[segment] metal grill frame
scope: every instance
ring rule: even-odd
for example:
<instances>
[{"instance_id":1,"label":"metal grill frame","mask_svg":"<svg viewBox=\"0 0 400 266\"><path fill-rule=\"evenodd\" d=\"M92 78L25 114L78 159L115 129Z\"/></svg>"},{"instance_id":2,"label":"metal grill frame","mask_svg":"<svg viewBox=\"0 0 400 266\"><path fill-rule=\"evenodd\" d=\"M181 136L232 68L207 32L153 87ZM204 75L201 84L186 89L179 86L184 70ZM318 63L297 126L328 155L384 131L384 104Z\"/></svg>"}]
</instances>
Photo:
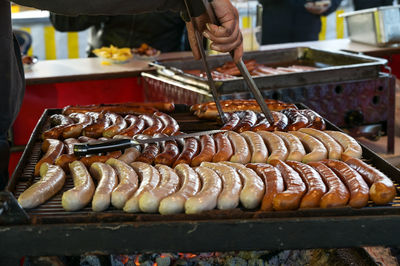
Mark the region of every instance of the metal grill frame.
<instances>
[{"instance_id":1,"label":"metal grill frame","mask_svg":"<svg viewBox=\"0 0 400 266\"><path fill-rule=\"evenodd\" d=\"M164 216L157 214L128 214L118 215L119 211L111 211L104 214L71 214L71 219L66 219L67 215L63 216L63 220L56 219L45 222L31 215L27 224L0 225L0 240L1 257L61 255L77 255L85 253L98 253L103 254L143 252L192 252L281 249L337 248L384 245L400 245L400 239L396 236L400 235L400 211L399 200L397 196L394 206L370 207L359 209L346 208L334 209L315 209L280 212L251 212L238 209L231 211L212 211L205 214ZM60 112L60 109L51 109L44 112L35 129L7 189L12 192L23 173L26 162L30 159L32 150L41 133L48 116L55 112ZM399 184L400 178L400 171L370 150L363 146L363 156ZM339 130L328 122L328 129Z\"/></svg>"}]
</instances>

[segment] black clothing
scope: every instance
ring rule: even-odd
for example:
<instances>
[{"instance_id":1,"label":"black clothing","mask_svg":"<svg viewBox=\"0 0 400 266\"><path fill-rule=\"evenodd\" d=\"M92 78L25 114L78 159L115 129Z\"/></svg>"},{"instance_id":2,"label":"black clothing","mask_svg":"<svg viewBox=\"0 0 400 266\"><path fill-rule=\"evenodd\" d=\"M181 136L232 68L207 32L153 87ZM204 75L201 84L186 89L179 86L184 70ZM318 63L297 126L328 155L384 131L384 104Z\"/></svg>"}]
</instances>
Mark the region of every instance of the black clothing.
<instances>
[{"instance_id":1,"label":"black clothing","mask_svg":"<svg viewBox=\"0 0 400 266\"><path fill-rule=\"evenodd\" d=\"M260 2L263 6L262 31L262 44L271 44L291 42L298 42L318 40L318 36L321 29L321 25L320 16L312 14L306 10L304 6L306 2L305 0L260 0ZM331 0L331 7L322 15L327 15L335 11L343 0Z\"/></svg>"},{"instance_id":2,"label":"black clothing","mask_svg":"<svg viewBox=\"0 0 400 266\"><path fill-rule=\"evenodd\" d=\"M182 40L185 24L178 13L167 11L168 12L149 13L133 15L107 16L76 16L76 17L51 14L50 19L56 30L61 31L78 31L85 30L93 26L91 37L89 41L89 52L100 47L113 45L117 47L139 47L142 43L146 43L155 48L163 52L179 51L183 50Z\"/></svg>"},{"instance_id":3,"label":"black clothing","mask_svg":"<svg viewBox=\"0 0 400 266\"><path fill-rule=\"evenodd\" d=\"M393 4L393 1L391 0L353 0L355 10L359 10L371 8L382 6L388 6Z\"/></svg>"},{"instance_id":4,"label":"black clothing","mask_svg":"<svg viewBox=\"0 0 400 266\"><path fill-rule=\"evenodd\" d=\"M2 190L8 181L8 171L9 149L7 134L8 130L16 118L23 99L25 85L23 68L21 63L19 46L15 38L12 33L11 21L10 2L5 0L0 0L0 51L2 51L2 55L0 57L0 161L0 190Z\"/></svg>"}]
</instances>

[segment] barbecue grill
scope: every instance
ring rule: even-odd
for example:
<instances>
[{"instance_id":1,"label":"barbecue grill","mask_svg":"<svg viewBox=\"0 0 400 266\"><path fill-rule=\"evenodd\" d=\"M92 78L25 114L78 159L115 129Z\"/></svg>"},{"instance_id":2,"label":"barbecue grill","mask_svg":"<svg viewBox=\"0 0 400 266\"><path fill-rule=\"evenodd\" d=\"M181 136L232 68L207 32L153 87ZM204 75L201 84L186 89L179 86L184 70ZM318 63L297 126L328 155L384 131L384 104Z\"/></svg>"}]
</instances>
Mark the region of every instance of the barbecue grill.
<instances>
[{"instance_id":1,"label":"barbecue grill","mask_svg":"<svg viewBox=\"0 0 400 266\"><path fill-rule=\"evenodd\" d=\"M348 208L328 209L307 209L292 211L272 212L250 211L239 208L228 211L214 210L194 215L179 214L173 215L147 214L129 214L113 208L101 213L92 212L89 208L74 212L65 212L60 204L61 192L42 205L32 210L22 210L15 200L22 191L34 181L33 173L36 162L40 159L41 133L49 127L48 119L52 114L60 113L62 109L47 109L40 119L7 188L6 192L1 193L0 238L1 257L39 256L54 255L75 255L91 252L99 254L128 254L136 252L197 252L243 250L296 249L347 247L354 247L374 245L399 245L400 199L399 194L393 202L385 206L375 206L371 201L367 207L359 209ZM180 124L182 131L194 131L217 128L217 123L200 121L188 112L188 107L178 105L175 112L171 114ZM391 178L399 190L400 171L367 148L363 146L363 155L366 160ZM333 130L340 130L328 121L327 128ZM70 188L72 183L70 177L63 190Z\"/></svg>"},{"instance_id":2,"label":"barbecue grill","mask_svg":"<svg viewBox=\"0 0 400 266\"><path fill-rule=\"evenodd\" d=\"M254 77L254 80L264 97L289 102L300 102L305 104L339 127L353 128L353 132L362 126L371 125L382 130L388 137L387 153L394 153L395 76L381 72L387 61L383 59L341 52L332 52L303 47L275 50L248 52L244 54L244 60L256 59L257 63L273 66L305 65L319 67L316 70ZM204 78L186 73L183 70L202 69L200 62L193 59L184 59L182 60L167 60L153 64L159 69L154 73L141 73L144 80L145 94L148 101L172 101L189 104L194 104L212 99ZM243 79L237 78L219 80L215 82L222 99L252 98ZM209 56L209 64L213 69L229 61L228 55ZM381 133L378 129L370 138L379 137ZM370 132L360 131L359 136L371 135Z\"/></svg>"}]
</instances>

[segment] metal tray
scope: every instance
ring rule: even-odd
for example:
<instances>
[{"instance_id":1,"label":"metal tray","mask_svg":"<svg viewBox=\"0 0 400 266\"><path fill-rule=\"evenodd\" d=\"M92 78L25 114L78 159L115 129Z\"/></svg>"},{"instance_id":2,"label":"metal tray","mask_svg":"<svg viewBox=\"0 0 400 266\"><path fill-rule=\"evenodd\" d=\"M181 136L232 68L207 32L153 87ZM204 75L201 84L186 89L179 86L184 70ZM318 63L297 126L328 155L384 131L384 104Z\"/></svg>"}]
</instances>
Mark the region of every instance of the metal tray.
<instances>
[{"instance_id":1,"label":"metal tray","mask_svg":"<svg viewBox=\"0 0 400 266\"><path fill-rule=\"evenodd\" d=\"M342 14L341 16L345 18L349 37L353 41L380 46L387 46L391 44L400 42L400 13L399 6L384 6L386 7L381 7L362 10Z\"/></svg>"},{"instance_id":2,"label":"metal tray","mask_svg":"<svg viewBox=\"0 0 400 266\"><path fill-rule=\"evenodd\" d=\"M353 80L359 80L377 78L382 67L387 64L387 60L383 59L343 52L336 52L327 51L306 47L298 47L294 48L289 48L273 50L246 52L243 57L244 61L254 59L259 63L271 66L287 66L295 64L313 66L320 68L313 71L308 71L296 73L288 73L276 75L253 77L257 85L261 89L269 89L284 88L314 84L321 84L331 82L339 82ZM196 85L203 88L207 88L206 79L183 72L182 70L203 69L200 61L192 59L182 59L178 60L168 60L152 63L152 65L158 67L158 73L191 85ZM220 94L244 91L248 90L245 82L241 76L240 78L221 80L215 82ZM208 56L208 61L211 68L218 67L231 60L231 57L226 55Z\"/></svg>"},{"instance_id":3,"label":"metal tray","mask_svg":"<svg viewBox=\"0 0 400 266\"><path fill-rule=\"evenodd\" d=\"M61 194L59 193L52 199L34 210L10 209L5 212L16 212L21 218L28 214L28 219L19 221L15 218L12 224L0 226L0 248L3 256L10 257L22 255L75 255L90 252L109 254L116 253L128 254L133 252L164 251L196 252L215 251L284 249L349 247L375 245L400 245L400 239L396 236L400 235L400 199L398 195L391 204L384 206L374 206L371 201L367 207L355 209L349 207L333 209L308 209L292 211L274 212L249 211L238 208L228 211L214 210L195 215L130 214L111 208L107 211L100 213L93 213L89 207L77 212L65 212L60 205ZM7 188L13 201L33 177L33 169L40 156L40 134L46 128L47 118L54 113L60 113L62 109L47 109L39 121ZM216 123L201 122L187 111L187 107L177 106L177 111L173 114L180 123L183 131L190 128L194 131L219 127ZM363 154L365 159L394 180L397 188L400 181L400 171L370 150L363 146ZM328 122L327 121L327 129L340 130ZM65 187L69 186L73 183L69 180Z\"/></svg>"}]
</instances>

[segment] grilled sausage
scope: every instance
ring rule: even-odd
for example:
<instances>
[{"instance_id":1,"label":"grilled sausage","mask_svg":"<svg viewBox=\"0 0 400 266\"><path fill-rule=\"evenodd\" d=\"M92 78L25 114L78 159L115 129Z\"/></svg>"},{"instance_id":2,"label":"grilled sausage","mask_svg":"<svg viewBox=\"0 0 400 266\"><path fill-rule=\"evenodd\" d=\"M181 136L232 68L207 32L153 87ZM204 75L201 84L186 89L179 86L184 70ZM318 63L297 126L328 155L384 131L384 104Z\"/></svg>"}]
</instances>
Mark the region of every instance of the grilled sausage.
<instances>
[{"instance_id":1,"label":"grilled sausage","mask_svg":"<svg viewBox=\"0 0 400 266\"><path fill-rule=\"evenodd\" d=\"M43 156L38 162L35 167L34 175L37 176L40 174L40 168L42 164L46 162L50 164L54 164L55 160L63 153L64 149L64 144L62 141L54 139L45 139L42 145L42 151L46 153Z\"/></svg>"},{"instance_id":2,"label":"grilled sausage","mask_svg":"<svg viewBox=\"0 0 400 266\"><path fill-rule=\"evenodd\" d=\"M96 139L85 136L79 136L78 138L79 142L84 143L91 143L98 142L98 140Z\"/></svg>"},{"instance_id":3,"label":"grilled sausage","mask_svg":"<svg viewBox=\"0 0 400 266\"><path fill-rule=\"evenodd\" d=\"M96 121L92 124L85 127L82 132L83 135L89 137L93 138L97 138L101 137L104 130L106 128L110 125L110 121L108 118L107 112L101 112L98 117Z\"/></svg>"},{"instance_id":4,"label":"grilled sausage","mask_svg":"<svg viewBox=\"0 0 400 266\"><path fill-rule=\"evenodd\" d=\"M126 128L124 129L120 132L117 134L120 135L125 136L132 137L137 134L141 133L144 129L146 124L145 125L145 120L142 119L138 117L131 115L127 115L124 119L129 122L130 122L130 125Z\"/></svg>"},{"instance_id":5,"label":"grilled sausage","mask_svg":"<svg viewBox=\"0 0 400 266\"><path fill-rule=\"evenodd\" d=\"M233 154L233 149L231 144L226 133L218 133L213 136L216 146L216 152L212 159L212 162L229 161L229 160Z\"/></svg>"},{"instance_id":6,"label":"grilled sausage","mask_svg":"<svg viewBox=\"0 0 400 266\"><path fill-rule=\"evenodd\" d=\"M110 119L110 125L104 129L104 130L102 133L103 137L111 138L116 135L120 133L121 131L127 127L127 123L123 117L117 114L113 113L109 113L107 114L109 121Z\"/></svg>"},{"instance_id":7,"label":"grilled sausage","mask_svg":"<svg viewBox=\"0 0 400 266\"><path fill-rule=\"evenodd\" d=\"M62 198L62 204L63 208L67 211L75 211L81 209L87 205L92 199L95 189L95 187L91 177L87 169L83 163L79 161L75 161L69 164L70 172L73 178L74 188L71 189L63 193Z\"/></svg>"},{"instance_id":8,"label":"grilled sausage","mask_svg":"<svg viewBox=\"0 0 400 266\"><path fill-rule=\"evenodd\" d=\"M191 163L191 167L198 166L204 161L211 162L216 152L216 149L214 140L211 136L207 135L203 135L200 137L201 149L198 155L194 157Z\"/></svg>"},{"instance_id":9,"label":"grilled sausage","mask_svg":"<svg viewBox=\"0 0 400 266\"><path fill-rule=\"evenodd\" d=\"M273 201L276 195L284 191L284 184L281 173L274 167L272 165L266 164L256 163L258 164L248 164L245 166L252 169L264 180L265 188L265 193L262 199L261 208L259 208L263 211L270 211L274 209Z\"/></svg>"},{"instance_id":10,"label":"grilled sausage","mask_svg":"<svg viewBox=\"0 0 400 266\"><path fill-rule=\"evenodd\" d=\"M286 190L276 195L273 201L273 208L276 210L292 210L297 209L300 205L301 200L303 196L306 192L306 187L304 183L298 173L282 161L278 160L272 160L270 163L278 169L281 173L283 179L286 186Z\"/></svg>"},{"instance_id":11,"label":"grilled sausage","mask_svg":"<svg viewBox=\"0 0 400 266\"><path fill-rule=\"evenodd\" d=\"M326 126L324 119L317 113L312 110L308 109L302 109L298 111L309 119L308 120L312 123L308 125L308 127L320 130L325 130Z\"/></svg>"},{"instance_id":12,"label":"grilled sausage","mask_svg":"<svg viewBox=\"0 0 400 266\"><path fill-rule=\"evenodd\" d=\"M370 187L369 194L371 199L375 204L382 205L386 204L392 201L396 195L396 190L394 185L392 181L384 174L377 169L367 164L359 159L350 157L344 162L347 164L359 173L364 179Z\"/></svg>"},{"instance_id":13,"label":"grilled sausage","mask_svg":"<svg viewBox=\"0 0 400 266\"><path fill-rule=\"evenodd\" d=\"M160 119L159 119L155 116L154 115L151 117L147 115L141 115L140 118L143 118L148 126L142 133L143 134L151 136L155 134L156 133L161 132L161 131L163 128L163 124Z\"/></svg>"},{"instance_id":14,"label":"grilled sausage","mask_svg":"<svg viewBox=\"0 0 400 266\"><path fill-rule=\"evenodd\" d=\"M158 211L161 200L166 197L173 193L175 193L178 188L180 180L178 176L169 166L161 165L156 165L155 167L160 174L161 178L160 183L153 189L146 191L140 196L139 203L139 207L141 211L149 213L153 213Z\"/></svg>"},{"instance_id":15,"label":"grilled sausage","mask_svg":"<svg viewBox=\"0 0 400 266\"><path fill-rule=\"evenodd\" d=\"M310 123L311 124L306 116L302 115L297 109L289 108L290 109L285 109L281 111L284 114L288 117L289 121L289 123L287 127L287 130L291 131L295 131L301 128L307 127Z\"/></svg>"},{"instance_id":16,"label":"grilled sausage","mask_svg":"<svg viewBox=\"0 0 400 266\"><path fill-rule=\"evenodd\" d=\"M331 137L327 134L322 131L311 128L303 128L299 130L299 131L310 135L316 138L322 142L326 148L328 152L328 158L331 159L340 159L343 150L339 143L338 143Z\"/></svg>"},{"instance_id":17,"label":"grilled sausage","mask_svg":"<svg viewBox=\"0 0 400 266\"><path fill-rule=\"evenodd\" d=\"M362 149L360 145L355 139L348 135L339 131L323 131L326 133L336 140L343 148L343 152L341 156L342 161L346 155L348 157L361 158L362 156Z\"/></svg>"},{"instance_id":18,"label":"grilled sausage","mask_svg":"<svg viewBox=\"0 0 400 266\"><path fill-rule=\"evenodd\" d=\"M76 138L80 136L84 128L92 124L93 122L93 116L88 115L88 114L77 113L73 113L69 115L70 118L75 121L75 123L68 126L63 129L62 135L64 139L71 138Z\"/></svg>"},{"instance_id":19,"label":"grilled sausage","mask_svg":"<svg viewBox=\"0 0 400 266\"><path fill-rule=\"evenodd\" d=\"M327 208L342 207L346 205L350 197L349 191L337 175L327 166L320 162L311 162L307 164L312 167L317 171L318 171L321 177L324 181L327 186L328 190L326 194L321 198L320 205L321 208Z\"/></svg>"},{"instance_id":20,"label":"grilled sausage","mask_svg":"<svg viewBox=\"0 0 400 266\"><path fill-rule=\"evenodd\" d=\"M207 167L215 171L220 177L222 181L223 185L222 190L218 198L217 205L217 209L224 210L233 209L237 207L239 203L240 197L240 192L242 188L242 183L238 174L235 169L229 166L225 165L221 163L217 163L203 162L201 166Z\"/></svg>"},{"instance_id":21,"label":"grilled sausage","mask_svg":"<svg viewBox=\"0 0 400 266\"><path fill-rule=\"evenodd\" d=\"M118 184L117 175L114 169L110 165L102 163L96 162L91 165L90 169L90 173L92 177L98 180L98 184L94 193L92 201L92 211L99 212L105 210L109 207L111 200L111 194L114 189Z\"/></svg>"},{"instance_id":22,"label":"grilled sausage","mask_svg":"<svg viewBox=\"0 0 400 266\"><path fill-rule=\"evenodd\" d=\"M246 139L246 140L250 149L251 155L251 162L254 163L264 163L267 161L268 157L268 150L266 146L262 137L258 134L254 132L250 131L246 131L240 134Z\"/></svg>"},{"instance_id":23,"label":"grilled sausage","mask_svg":"<svg viewBox=\"0 0 400 266\"><path fill-rule=\"evenodd\" d=\"M275 134L281 138L285 143L288 148L288 155L286 159L286 160L301 161L305 155L305 150L303 145L299 139L299 138L294 135L284 132L275 131L274 134Z\"/></svg>"},{"instance_id":24,"label":"grilled sausage","mask_svg":"<svg viewBox=\"0 0 400 266\"><path fill-rule=\"evenodd\" d=\"M69 138L64 140L65 149L65 153L70 155L74 154L74 145L80 143L78 139L73 138Z\"/></svg>"},{"instance_id":25,"label":"grilled sausage","mask_svg":"<svg viewBox=\"0 0 400 266\"><path fill-rule=\"evenodd\" d=\"M159 212L162 214L171 214L183 212L186 200L191 197L197 194L201 187L200 179L197 173L187 164L178 164L174 169L177 174L180 178L182 184L179 190L175 193L161 200L159 208Z\"/></svg>"},{"instance_id":26,"label":"grilled sausage","mask_svg":"<svg viewBox=\"0 0 400 266\"><path fill-rule=\"evenodd\" d=\"M300 162L292 161L286 161L286 163L295 170L299 174L306 185L307 189L306 193L303 197L300 204L300 208L315 208L320 206L321 197L326 193L326 187L319 173L310 166Z\"/></svg>"},{"instance_id":27,"label":"grilled sausage","mask_svg":"<svg viewBox=\"0 0 400 266\"><path fill-rule=\"evenodd\" d=\"M137 147L131 147L126 149L125 149L123 154L119 157L118 156L118 160L122 161L127 164L131 164L130 163L135 161L140 155L141 154Z\"/></svg>"},{"instance_id":28,"label":"grilled sausage","mask_svg":"<svg viewBox=\"0 0 400 266\"><path fill-rule=\"evenodd\" d=\"M272 130L285 131L289 123L289 118L288 120L287 116L280 112L272 111L271 112L272 116L273 114L274 122L272 126ZM265 130L268 131L270 130Z\"/></svg>"},{"instance_id":29,"label":"grilled sausage","mask_svg":"<svg viewBox=\"0 0 400 266\"><path fill-rule=\"evenodd\" d=\"M32 185L28 188L18 197L18 201L22 208L27 209L34 208L45 202L61 190L65 182L66 176L64 171L58 166L54 165L44 162L40 168L40 173L41 179L37 182Z\"/></svg>"},{"instance_id":30,"label":"grilled sausage","mask_svg":"<svg viewBox=\"0 0 400 266\"><path fill-rule=\"evenodd\" d=\"M76 156L72 154L62 154L55 160L54 164L61 167L65 173L69 173L69 163L73 162L74 161L79 160L79 157Z\"/></svg>"},{"instance_id":31,"label":"grilled sausage","mask_svg":"<svg viewBox=\"0 0 400 266\"><path fill-rule=\"evenodd\" d=\"M73 120L68 117L61 114L55 114L49 117L52 128L49 129L42 133L42 139L46 139L49 138L53 139L57 139L61 136L64 129L66 127L71 124L73 124Z\"/></svg>"},{"instance_id":32,"label":"grilled sausage","mask_svg":"<svg viewBox=\"0 0 400 266\"><path fill-rule=\"evenodd\" d=\"M239 174L243 183L243 187L240 193L240 201L243 206L247 209L253 209L259 206L265 193L265 188L262 179L258 176L256 172L251 169L246 167L242 164L229 162L222 162L220 163L225 164L235 169Z\"/></svg>"},{"instance_id":33,"label":"grilled sausage","mask_svg":"<svg viewBox=\"0 0 400 266\"><path fill-rule=\"evenodd\" d=\"M170 116L164 113L160 112L155 112L154 115L157 118L163 123L163 127L161 131L162 134L171 135L172 135L179 130L179 126L176 120Z\"/></svg>"},{"instance_id":34,"label":"grilled sausage","mask_svg":"<svg viewBox=\"0 0 400 266\"><path fill-rule=\"evenodd\" d=\"M237 132L239 133L250 130L256 123L257 121L257 116L255 112L248 110L246 110L242 115L242 116L239 122L232 130Z\"/></svg>"},{"instance_id":35,"label":"grilled sausage","mask_svg":"<svg viewBox=\"0 0 400 266\"><path fill-rule=\"evenodd\" d=\"M337 160L323 160L322 162L324 163L334 171L346 185L350 192L350 196L349 205L355 208L360 208L366 206L368 202L369 196L369 189L367 184L359 173L353 169L345 163Z\"/></svg>"},{"instance_id":36,"label":"grilled sausage","mask_svg":"<svg viewBox=\"0 0 400 266\"><path fill-rule=\"evenodd\" d=\"M193 158L198 154L199 150L199 144L196 138L186 138L185 141L185 143L181 153L176 160L173 165L173 167L175 167L179 164L181 163L190 164L191 163Z\"/></svg>"},{"instance_id":37,"label":"grilled sausage","mask_svg":"<svg viewBox=\"0 0 400 266\"><path fill-rule=\"evenodd\" d=\"M224 114L229 114L229 118L222 128L220 129L223 130L231 130L237 126L240 120L240 118L238 114L234 113L226 113Z\"/></svg>"},{"instance_id":38,"label":"grilled sausage","mask_svg":"<svg viewBox=\"0 0 400 266\"><path fill-rule=\"evenodd\" d=\"M140 178L140 184L138 189L134 193L126 202L123 208L124 212L131 212L131 213L140 211L139 204L139 200L141 195L145 192L153 189L159 184L160 178L160 174L156 168L148 164L141 162L134 162L130 164Z\"/></svg>"},{"instance_id":39,"label":"grilled sausage","mask_svg":"<svg viewBox=\"0 0 400 266\"><path fill-rule=\"evenodd\" d=\"M117 175L119 180L118 186L112 191L111 198L111 202L113 206L119 209L123 208L127 200L134 194L138 187L138 176L136 172L129 165L122 161L118 160L114 158L111 158L106 161L106 163L115 169Z\"/></svg>"},{"instance_id":40,"label":"grilled sausage","mask_svg":"<svg viewBox=\"0 0 400 266\"><path fill-rule=\"evenodd\" d=\"M201 190L195 195L188 198L185 203L185 214L194 214L213 209L217 206L217 200L222 188L222 182L220 178L216 172L209 168L200 166L195 168L195 170L201 180L202 186Z\"/></svg>"},{"instance_id":41,"label":"grilled sausage","mask_svg":"<svg viewBox=\"0 0 400 266\"><path fill-rule=\"evenodd\" d=\"M272 160L276 159L284 161L287 157L289 153L284 141L278 136L270 132L266 131L257 131L257 133L261 136L265 143L270 154L267 160L268 163Z\"/></svg>"},{"instance_id":42,"label":"grilled sausage","mask_svg":"<svg viewBox=\"0 0 400 266\"><path fill-rule=\"evenodd\" d=\"M88 157L83 157L78 161L80 161L88 168L90 168L93 163L98 162L105 163L108 159L113 158L118 158L122 155L121 151L112 151L114 152L110 152L106 155L92 155Z\"/></svg>"},{"instance_id":43,"label":"grilled sausage","mask_svg":"<svg viewBox=\"0 0 400 266\"><path fill-rule=\"evenodd\" d=\"M328 154L327 150L323 144L319 140L312 136L298 131L290 131L289 133L298 137L301 142L306 150L307 154L303 156L302 161L304 163L312 162L313 161L319 161L327 158Z\"/></svg>"},{"instance_id":44,"label":"grilled sausage","mask_svg":"<svg viewBox=\"0 0 400 266\"><path fill-rule=\"evenodd\" d=\"M179 155L179 151L178 144L174 141L166 141L163 146L164 146L163 151L155 157L155 161L154 159L155 164L161 164L169 166L172 166L174 162L175 162Z\"/></svg>"},{"instance_id":45,"label":"grilled sausage","mask_svg":"<svg viewBox=\"0 0 400 266\"><path fill-rule=\"evenodd\" d=\"M242 164L249 163L251 160L251 155L249 147L244 137L243 138L240 134L233 131L229 131L228 130L227 135L232 144L233 150L234 152L232 156L230 157L230 161L233 162L244 163Z\"/></svg>"},{"instance_id":46,"label":"grilled sausage","mask_svg":"<svg viewBox=\"0 0 400 266\"><path fill-rule=\"evenodd\" d=\"M262 119L254 125L251 129L251 131L257 132L260 131L273 131L273 127L265 117L264 119Z\"/></svg>"},{"instance_id":47,"label":"grilled sausage","mask_svg":"<svg viewBox=\"0 0 400 266\"><path fill-rule=\"evenodd\" d=\"M136 161L145 163L150 164L151 164L154 162L155 158L158 154L160 150L160 148L158 144L156 143L148 143L150 144L145 144L141 154L136 159ZM134 136L137 137L139 139L147 139L150 137L149 136L141 134L142 135L138 135Z\"/></svg>"}]
</instances>

